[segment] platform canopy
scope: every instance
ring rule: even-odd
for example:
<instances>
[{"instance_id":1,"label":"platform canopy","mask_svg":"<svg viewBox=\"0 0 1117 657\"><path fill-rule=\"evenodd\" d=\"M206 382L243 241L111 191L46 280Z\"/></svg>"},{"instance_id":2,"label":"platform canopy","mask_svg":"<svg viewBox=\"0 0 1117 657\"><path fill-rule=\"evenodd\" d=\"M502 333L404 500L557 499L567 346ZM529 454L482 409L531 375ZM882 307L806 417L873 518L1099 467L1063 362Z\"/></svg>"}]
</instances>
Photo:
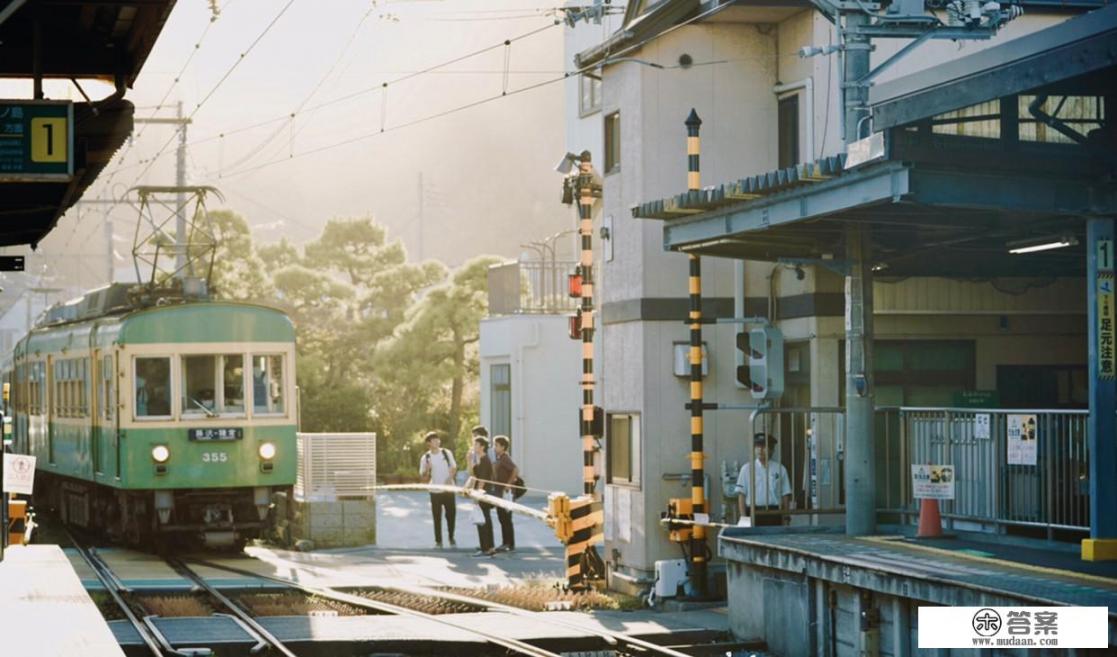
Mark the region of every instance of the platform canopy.
<instances>
[{"instance_id":1,"label":"platform canopy","mask_svg":"<svg viewBox=\"0 0 1117 657\"><path fill-rule=\"evenodd\" d=\"M1085 218L1117 215L1117 129L1114 125L1117 95L1117 6L1110 5L1037 32L875 87L871 97L876 142L854 158L836 157L753 176L697 192L642 203L632 209L634 217L664 220L665 249L708 255L758 260L841 259L845 225L857 222L871 227L874 270L881 276L993 277L998 276L1072 276L1084 274ZM1067 247L1014 255L1010 250L1064 242Z\"/></svg>"},{"instance_id":2,"label":"platform canopy","mask_svg":"<svg viewBox=\"0 0 1117 657\"><path fill-rule=\"evenodd\" d=\"M72 142L66 156L72 163L69 174L51 179L22 179L9 173L0 184L0 245L37 243L52 229L60 216L80 197L131 133L133 125L133 105L123 99L124 90L135 82L176 0L0 0L0 78L61 79L100 79L117 84L117 93L102 101L72 104ZM10 118L14 113L9 109L0 116Z\"/></svg>"}]
</instances>

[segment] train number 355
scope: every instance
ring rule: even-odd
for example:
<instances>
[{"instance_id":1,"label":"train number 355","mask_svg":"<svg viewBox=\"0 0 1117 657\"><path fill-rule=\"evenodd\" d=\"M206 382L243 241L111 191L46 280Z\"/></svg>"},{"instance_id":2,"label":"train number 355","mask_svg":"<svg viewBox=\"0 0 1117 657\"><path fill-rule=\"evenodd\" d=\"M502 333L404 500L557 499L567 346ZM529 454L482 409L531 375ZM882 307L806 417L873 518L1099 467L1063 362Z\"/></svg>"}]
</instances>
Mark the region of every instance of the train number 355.
<instances>
[{"instance_id":1,"label":"train number 355","mask_svg":"<svg viewBox=\"0 0 1117 657\"><path fill-rule=\"evenodd\" d=\"M228 454L224 452L203 452L202 457L202 461L208 463L224 463L228 461Z\"/></svg>"}]
</instances>

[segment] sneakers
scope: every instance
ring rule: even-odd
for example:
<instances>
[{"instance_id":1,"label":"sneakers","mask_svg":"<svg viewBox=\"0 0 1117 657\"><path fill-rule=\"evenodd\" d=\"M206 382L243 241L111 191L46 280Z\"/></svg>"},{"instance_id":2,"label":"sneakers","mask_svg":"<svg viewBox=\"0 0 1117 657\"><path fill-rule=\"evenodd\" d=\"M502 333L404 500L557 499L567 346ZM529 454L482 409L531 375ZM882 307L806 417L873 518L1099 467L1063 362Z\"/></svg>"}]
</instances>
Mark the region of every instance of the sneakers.
<instances>
[{"instance_id":1,"label":"sneakers","mask_svg":"<svg viewBox=\"0 0 1117 657\"><path fill-rule=\"evenodd\" d=\"M439 550L443 549L443 545L441 541L436 541L434 545L434 548Z\"/></svg>"},{"instance_id":2,"label":"sneakers","mask_svg":"<svg viewBox=\"0 0 1117 657\"><path fill-rule=\"evenodd\" d=\"M487 551L479 549L470 556L477 558L483 557L492 556L493 552L491 549Z\"/></svg>"},{"instance_id":3,"label":"sneakers","mask_svg":"<svg viewBox=\"0 0 1117 657\"><path fill-rule=\"evenodd\" d=\"M457 548L457 545L454 539L450 539L450 540L449 544L451 549Z\"/></svg>"},{"instance_id":4,"label":"sneakers","mask_svg":"<svg viewBox=\"0 0 1117 657\"><path fill-rule=\"evenodd\" d=\"M495 548L493 552L510 552L514 551L514 547L507 545L502 545Z\"/></svg>"}]
</instances>

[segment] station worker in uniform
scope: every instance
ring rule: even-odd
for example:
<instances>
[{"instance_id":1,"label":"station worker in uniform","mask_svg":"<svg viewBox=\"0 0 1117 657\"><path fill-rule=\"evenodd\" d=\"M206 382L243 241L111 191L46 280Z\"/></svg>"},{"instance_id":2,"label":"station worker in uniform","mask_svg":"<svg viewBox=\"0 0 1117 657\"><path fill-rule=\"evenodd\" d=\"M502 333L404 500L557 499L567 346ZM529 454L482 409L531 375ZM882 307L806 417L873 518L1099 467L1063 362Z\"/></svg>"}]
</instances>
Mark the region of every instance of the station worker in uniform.
<instances>
[{"instance_id":1,"label":"station worker in uniform","mask_svg":"<svg viewBox=\"0 0 1117 657\"><path fill-rule=\"evenodd\" d=\"M423 482L435 485L454 486L457 469L457 465L451 452L441 446L440 438L436 432L430 432L425 435L425 441L428 449L420 458L420 477ZM442 548L442 512L444 511L447 523L449 543L451 547L456 547L455 535L456 503L454 492L432 492L430 497L436 548Z\"/></svg>"},{"instance_id":2,"label":"station worker in uniform","mask_svg":"<svg viewBox=\"0 0 1117 657\"><path fill-rule=\"evenodd\" d=\"M737 481L739 515L743 518L751 513L751 493L755 489L757 517L752 526L777 526L783 524L785 516L778 514L760 514L761 511L788 511L792 491L787 470L783 465L768 458L768 450L771 444L771 438L766 434L762 432L754 434L754 461L742 465ZM751 480L755 471L755 482Z\"/></svg>"}]
</instances>

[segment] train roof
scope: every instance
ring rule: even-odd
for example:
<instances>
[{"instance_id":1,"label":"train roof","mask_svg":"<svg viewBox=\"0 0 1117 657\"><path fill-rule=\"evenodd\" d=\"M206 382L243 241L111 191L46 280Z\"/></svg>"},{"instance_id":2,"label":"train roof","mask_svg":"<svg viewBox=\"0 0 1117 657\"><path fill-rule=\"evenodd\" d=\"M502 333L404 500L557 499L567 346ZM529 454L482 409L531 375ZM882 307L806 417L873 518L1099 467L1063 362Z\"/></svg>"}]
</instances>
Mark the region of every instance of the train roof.
<instances>
[{"instance_id":1,"label":"train roof","mask_svg":"<svg viewBox=\"0 0 1117 657\"><path fill-rule=\"evenodd\" d=\"M281 310L263 305L177 296L152 297L142 286L117 283L92 290L84 295L51 308L28 336L17 345L17 353L30 342L59 337L69 344L73 335L91 330L96 326L116 325L114 341L120 343L207 342L293 342L295 338L294 327L289 317ZM234 310L238 312L237 322L215 319Z\"/></svg>"}]
</instances>

